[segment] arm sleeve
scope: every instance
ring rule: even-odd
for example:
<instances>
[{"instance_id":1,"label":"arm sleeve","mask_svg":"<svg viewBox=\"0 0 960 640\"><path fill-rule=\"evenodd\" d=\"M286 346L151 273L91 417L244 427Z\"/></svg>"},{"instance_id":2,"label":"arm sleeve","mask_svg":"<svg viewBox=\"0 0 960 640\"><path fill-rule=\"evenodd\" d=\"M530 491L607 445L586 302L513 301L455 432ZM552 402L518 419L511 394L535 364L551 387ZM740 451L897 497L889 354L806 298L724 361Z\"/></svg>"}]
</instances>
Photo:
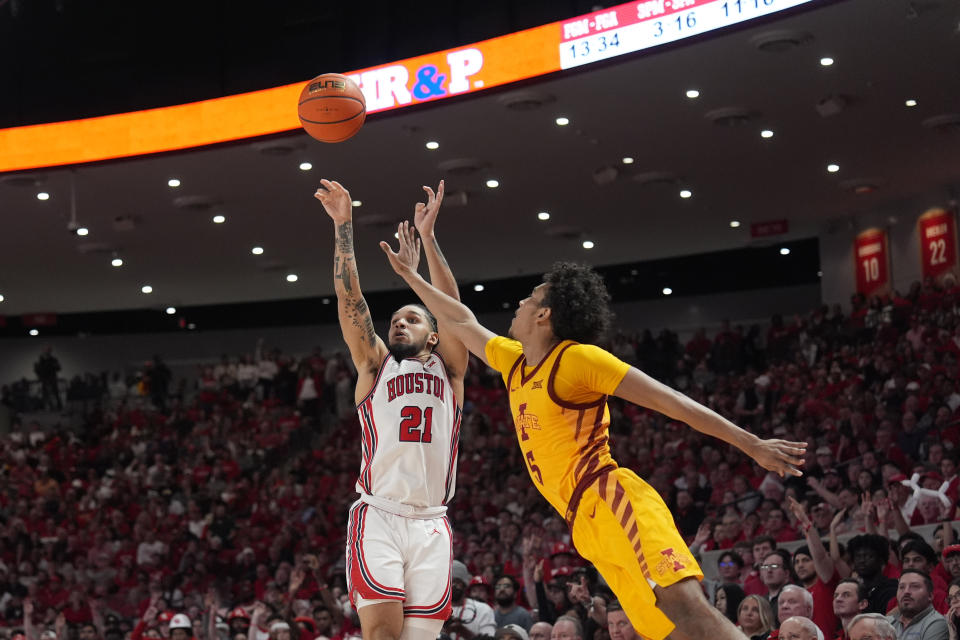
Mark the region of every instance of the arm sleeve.
<instances>
[{"instance_id":1,"label":"arm sleeve","mask_svg":"<svg viewBox=\"0 0 960 640\"><path fill-rule=\"evenodd\" d=\"M629 365L603 349L593 345L577 344L570 347L562 356L562 365L558 373L558 381L562 386L558 386L558 392L565 398L574 399L563 393L567 389L575 396L583 392L613 395L629 370Z\"/></svg>"},{"instance_id":2,"label":"arm sleeve","mask_svg":"<svg viewBox=\"0 0 960 640\"><path fill-rule=\"evenodd\" d=\"M141 640L145 631L147 627L147 622L141 618L131 633L131 640Z\"/></svg>"},{"instance_id":3,"label":"arm sleeve","mask_svg":"<svg viewBox=\"0 0 960 640\"><path fill-rule=\"evenodd\" d=\"M553 624L557 617L552 601L547 597L545 585L541 580L535 584L537 597L538 619L541 621Z\"/></svg>"},{"instance_id":4,"label":"arm sleeve","mask_svg":"<svg viewBox=\"0 0 960 640\"><path fill-rule=\"evenodd\" d=\"M511 339L500 336L496 336L488 341L486 345L485 350L487 361L492 368L503 374L507 374L518 358L522 356L522 347L519 342Z\"/></svg>"}]
</instances>

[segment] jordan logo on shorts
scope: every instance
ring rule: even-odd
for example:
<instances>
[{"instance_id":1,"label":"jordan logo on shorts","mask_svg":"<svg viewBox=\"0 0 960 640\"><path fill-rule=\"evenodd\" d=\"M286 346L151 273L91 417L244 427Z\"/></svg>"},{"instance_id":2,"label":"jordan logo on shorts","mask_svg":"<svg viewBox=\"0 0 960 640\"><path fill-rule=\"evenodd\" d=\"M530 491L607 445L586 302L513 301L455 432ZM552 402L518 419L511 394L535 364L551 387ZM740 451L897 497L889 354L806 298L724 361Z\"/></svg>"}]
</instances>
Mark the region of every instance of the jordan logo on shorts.
<instances>
[{"instance_id":1,"label":"jordan logo on shorts","mask_svg":"<svg viewBox=\"0 0 960 640\"><path fill-rule=\"evenodd\" d=\"M430 532L430 535L436 534L440 534L441 533L438 528L434 528L432 532Z\"/></svg>"}]
</instances>

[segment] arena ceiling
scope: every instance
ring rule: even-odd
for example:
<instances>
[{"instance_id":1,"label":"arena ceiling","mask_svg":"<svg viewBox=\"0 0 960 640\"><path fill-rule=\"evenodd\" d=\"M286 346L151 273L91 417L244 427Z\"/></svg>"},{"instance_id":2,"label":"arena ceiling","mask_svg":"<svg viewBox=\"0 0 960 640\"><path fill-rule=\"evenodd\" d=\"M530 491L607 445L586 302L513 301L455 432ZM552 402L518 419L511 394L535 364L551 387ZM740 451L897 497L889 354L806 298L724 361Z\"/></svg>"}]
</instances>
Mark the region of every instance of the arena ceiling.
<instances>
[{"instance_id":1,"label":"arena ceiling","mask_svg":"<svg viewBox=\"0 0 960 640\"><path fill-rule=\"evenodd\" d=\"M468 283L540 272L556 259L573 259L603 265L698 253L815 236L872 215L913 217L929 205L951 203L960 184L960 4L950 0L846 0L799 12L782 19L462 99L372 116L353 141L327 146L298 133L185 152L77 167L0 176L0 295L0 314L91 311L299 298L331 294L332 224L312 196L321 176L340 180L362 204L354 213L362 286L371 292L400 286L376 245L411 213L424 185L446 179L448 197L438 227L441 244L459 279ZM751 240L751 222L789 220L789 233L764 240ZM76 187L76 222L91 231L83 238L71 232L71 181ZM555 124L559 115L570 119L566 127Z\"/></svg>"}]
</instances>

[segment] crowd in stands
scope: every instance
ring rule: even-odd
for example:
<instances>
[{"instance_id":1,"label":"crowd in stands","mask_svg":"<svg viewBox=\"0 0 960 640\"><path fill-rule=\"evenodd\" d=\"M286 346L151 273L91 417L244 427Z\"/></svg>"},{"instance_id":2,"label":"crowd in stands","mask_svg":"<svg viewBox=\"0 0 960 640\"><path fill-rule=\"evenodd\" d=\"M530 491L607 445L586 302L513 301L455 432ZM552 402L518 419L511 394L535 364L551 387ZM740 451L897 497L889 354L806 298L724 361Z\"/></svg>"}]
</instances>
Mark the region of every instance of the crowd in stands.
<instances>
[{"instance_id":1,"label":"crowd in stands","mask_svg":"<svg viewBox=\"0 0 960 640\"><path fill-rule=\"evenodd\" d=\"M58 385L51 351L38 360L38 386L4 385L0 402L25 420L0 441L0 635L17 640L119 640L166 637L176 640L339 640L359 635L358 621L344 591L344 527L360 462L360 432L353 404L354 371L341 353L293 356L258 345L256 352L205 366L188 389L156 355L136 377L86 375ZM804 477L785 479L765 472L740 452L656 413L612 399L611 445L617 462L634 469L664 496L694 553L716 551L717 579L702 582L706 595L752 639L956 638L960 600L960 546L952 526L958 502L960 312L958 292L928 282L886 299L853 299L851 313L827 307L787 320L775 316L767 328L724 325L714 336L700 330L684 345L673 332L616 335L609 346L618 355L758 435L809 442ZM467 378L456 496L449 512L454 531L453 613L443 632L452 640L491 636L521 640L634 640L636 633L596 571L575 555L565 522L540 496L527 476L499 375L473 360ZM44 407L73 411L83 426L46 432L29 424L29 411ZM917 535L913 526L938 524L933 541ZM780 545L800 539L804 544L790 553Z\"/></svg>"}]
</instances>

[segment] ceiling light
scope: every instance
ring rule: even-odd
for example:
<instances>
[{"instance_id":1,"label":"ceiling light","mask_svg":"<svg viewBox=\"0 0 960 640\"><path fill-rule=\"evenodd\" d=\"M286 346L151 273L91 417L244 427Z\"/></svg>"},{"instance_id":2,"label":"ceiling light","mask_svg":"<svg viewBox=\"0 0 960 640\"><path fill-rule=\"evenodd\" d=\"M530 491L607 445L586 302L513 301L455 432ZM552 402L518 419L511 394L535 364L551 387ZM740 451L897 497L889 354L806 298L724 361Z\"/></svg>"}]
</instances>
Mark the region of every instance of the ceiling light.
<instances>
[{"instance_id":1,"label":"ceiling light","mask_svg":"<svg viewBox=\"0 0 960 640\"><path fill-rule=\"evenodd\" d=\"M831 173L835 173L839 171L840 169L839 165L831 163L827 165L827 171Z\"/></svg>"},{"instance_id":2,"label":"ceiling light","mask_svg":"<svg viewBox=\"0 0 960 640\"><path fill-rule=\"evenodd\" d=\"M353 207L358 207L362 206L362 201L358 200L353 200L351 203Z\"/></svg>"},{"instance_id":3,"label":"ceiling light","mask_svg":"<svg viewBox=\"0 0 960 640\"><path fill-rule=\"evenodd\" d=\"M251 249L251 253L255 255L260 255L264 253L264 249L260 246L256 246Z\"/></svg>"},{"instance_id":4,"label":"ceiling light","mask_svg":"<svg viewBox=\"0 0 960 640\"><path fill-rule=\"evenodd\" d=\"M538 219L542 221L545 221L550 219L550 213L545 211L542 211L537 214Z\"/></svg>"},{"instance_id":5,"label":"ceiling light","mask_svg":"<svg viewBox=\"0 0 960 640\"><path fill-rule=\"evenodd\" d=\"M820 59L820 64L823 66L830 66L834 64L834 59L830 57L824 57Z\"/></svg>"},{"instance_id":6,"label":"ceiling light","mask_svg":"<svg viewBox=\"0 0 960 640\"><path fill-rule=\"evenodd\" d=\"M673 292L671 288L669 287L664 287L662 290L662 294L666 296L670 296Z\"/></svg>"},{"instance_id":7,"label":"ceiling light","mask_svg":"<svg viewBox=\"0 0 960 640\"><path fill-rule=\"evenodd\" d=\"M583 241L582 245L584 249L592 249L595 245L593 241L588 240L584 241Z\"/></svg>"},{"instance_id":8,"label":"ceiling light","mask_svg":"<svg viewBox=\"0 0 960 640\"><path fill-rule=\"evenodd\" d=\"M166 308L165 313L168 315L174 315L176 312L176 308L172 306Z\"/></svg>"},{"instance_id":9,"label":"ceiling light","mask_svg":"<svg viewBox=\"0 0 960 640\"><path fill-rule=\"evenodd\" d=\"M817 274L818 277L822 277L823 275L822 269L821 271L818 271Z\"/></svg>"},{"instance_id":10,"label":"ceiling light","mask_svg":"<svg viewBox=\"0 0 960 640\"><path fill-rule=\"evenodd\" d=\"M87 236L89 233L89 229L85 227L81 227L77 228L76 233L79 236Z\"/></svg>"},{"instance_id":11,"label":"ceiling light","mask_svg":"<svg viewBox=\"0 0 960 640\"><path fill-rule=\"evenodd\" d=\"M151 285L145 285L141 287L141 289L142 293L147 294L153 293L153 289Z\"/></svg>"},{"instance_id":12,"label":"ceiling light","mask_svg":"<svg viewBox=\"0 0 960 640\"><path fill-rule=\"evenodd\" d=\"M39 192L36 196L38 200L44 201L49 200L50 196L49 193L45 192Z\"/></svg>"},{"instance_id":13,"label":"ceiling light","mask_svg":"<svg viewBox=\"0 0 960 640\"><path fill-rule=\"evenodd\" d=\"M687 189L684 189L679 192L680 197L686 199L692 197L692 191L691 191Z\"/></svg>"},{"instance_id":14,"label":"ceiling light","mask_svg":"<svg viewBox=\"0 0 960 640\"><path fill-rule=\"evenodd\" d=\"M425 145L426 149L431 150L435 150L439 148L439 143L435 141L428 141Z\"/></svg>"},{"instance_id":15,"label":"ceiling light","mask_svg":"<svg viewBox=\"0 0 960 640\"><path fill-rule=\"evenodd\" d=\"M119 267L123 265L123 261L122 259L118 257L114 257L111 261L111 265L114 267Z\"/></svg>"},{"instance_id":16,"label":"ceiling light","mask_svg":"<svg viewBox=\"0 0 960 640\"><path fill-rule=\"evenodd\" d=\"M224 223L226 219L224 215L220 214L216 214L212 219L213 223L220 224Z\"/></svg>"},{"instance_id":17,"label":"ceiling light","mask_svg":"<svg viewBox=\"0 0 960 640\"><path fill-rule=\"evenodd\" d=\"M39 333L40 332L36 329L30 329L29 331L29 335L32 336L37 336Z\"/></svg>"},{"instance_id":18,"label":"ceiling light","mask_svg":"<svg viewBox=\"0 0 960 640\"><path fill-rule=\"evenodd\" d=\"M737 228L741 225L740 221L736 220L731 220L729 224L730 228Z\"/></svg>"},{"instance_id":19,"label":"ceiling light","mask_svg":"<svg viewBox=\"0 0 960 640\"><path fill-rule=\"evenodd\" d=\"M187 329L190 330L195 330L196 328L196 324L194 323L190 323L187 325Z\"/></svg>"},{"instance_id":20,"label":"ceiling light","mask_svg":"<svg viewBox=\"0 0 960 640\"><path fill-rule=\"evenodd\" d=\"M486 181L486 186L489 188L495 188L499 187L499 181L495 179L490 179Z\"/></svg>"},{"instance_id":21,"label":"ceiling light","mask_svg":"<svg viewBox=\"0 0 960 640\"><path fill-rule=\"evenodd\" d=\"M561 116L562 117L557 117L555 121L558 126L565 126L569 124L570 122L569 118Z\"/></svg>"},{"instance_id":22,"label":"ceiling light","mask_svg":"<svg viewBox=\"0 0 960 640\"><path fill-rule=\"evenodd\" d=\"M509 309L511 305L510 304L509 302L503 302L501 306L505 309Z\"/></svg>"},{"instance_id":23,"label":"ceiling light","mask_svg":"<svg viewBox=\"0 0 960 640\"><path fill-rule=\"evenodd\" d=\"M302 171L308 171L312 169L313 167L312 163L308 162L304 162L300 163L299 168Z\"/></svg>"},{"instance_id":24,"label":"ceiling light","mask_svg":"<svg viewBox=\"0 0 960 640\"><path fill-rule=\"evenodd\" d=\"M0 302L3 302L4 301L4 297L1 293L0 295Z\"/></svg>"},{"instance_id":25,"label":"ceiling light","mask_svg":"<svg viewBox=\"0 0 960 640\"><path fill-rule=\"evenodd\" d=\"M781 255L785 256L790 254L790 249L786 247L782 247L780 250L780 255Z\"/></svg>"},{"instance_id":26,"label":"ceiling light","mask_svg":"<svg viewBox=\"0 0 960 640\"><path fill-rule=\"evenodd\" d=\"M634 163L634 158L630 157L623 157L622 159L622 163L625 164L630 164Z\"/></svg>"},{"instance_id":27,"label":"ceiling light","mask_svg":"<svg viewBox=\"0 0 960 640\"><path fill-rule=\"evenodd\" d=\"M330 303L330 298L326 297L322 299L322 304L327 305L331 304Z\"/></svg>"},{"instance_id":28,"label":"ceiling light","mask_svg":"<svg viewBox=\"0 0 960 640\"><path fill-rule=\"evenodd\" d=\"M767 139L771 138L775 135L773 131L768 129L765 129L761 131L761 137Z\"/></svg>"},{"instance_id":29,"label":"ceiling light","mask_svg":"<svg viewBox=\"0 0 960 640\"><path fill-rule=\"evenodd\" d=\"M909 99L905 101L905 106L910 107L914 107L918 105L917 100L913 99Z\"/></svg>"},{"instance_id":30,"label":"ceiling light","mask_svg":"<svg viewBox=\"0 0 960 640\"><path fill-rule=\"evenodd\" d=\"M700 94L699 90L694 89L691 89L686 91L686 97L693 99L697 98L701 95Z\"/></svg>"},{"instance_id":31,"label":"ceiling light","mask_svg":"<svg viewBox=\"0 0 960 640\"><path fill-rule=\"evenodd\" d=\"M181 181L176 178L172 178L168 180L168 186L172 188L175 188L180 186L181 185Z\"/></svg>"},{"instance_id":32,"label":"ceiling light","mask_svg":"<svg viewBox=\"0 0 960 640\"><path fill-rule=\"evenodd\" d=\"M475 284L473 288L475 292L480 292L484 290L484 285L480 284Z\"/></svg>"},{"instance_id":33,"label":"ceiling light","mask_svg":"<svg viewBox=\"0 0 960 640\"><path fill-rule=\"evenodd\" d=\"M297 274L290 273L286 277L287 282L291 282L291 283L295 282L299 279L298 278Z\"/></svg>"}]
</instances>

